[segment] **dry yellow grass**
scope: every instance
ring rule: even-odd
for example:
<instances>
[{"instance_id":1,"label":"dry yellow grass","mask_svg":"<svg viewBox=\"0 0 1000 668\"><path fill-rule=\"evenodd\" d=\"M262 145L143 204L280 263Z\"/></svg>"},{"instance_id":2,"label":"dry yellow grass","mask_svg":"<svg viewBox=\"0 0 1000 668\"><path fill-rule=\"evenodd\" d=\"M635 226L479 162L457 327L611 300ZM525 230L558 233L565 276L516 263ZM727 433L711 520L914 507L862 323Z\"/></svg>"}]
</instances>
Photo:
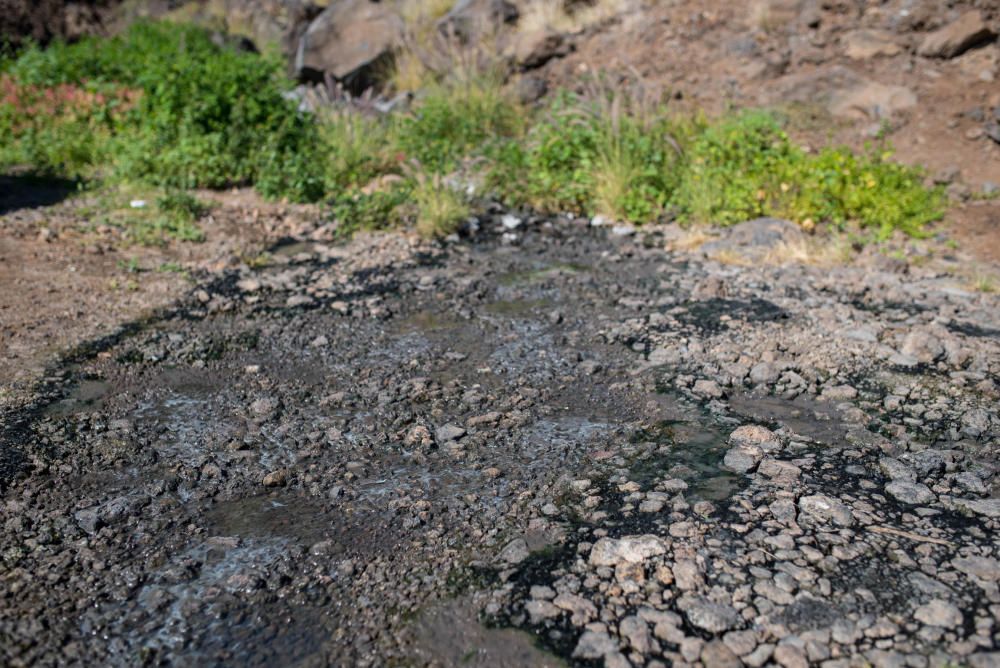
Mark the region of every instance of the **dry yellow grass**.
<instances>
[{"instance_id":1,"label":"dry yellow grass","mask_svg":"<svg viewBox=\"0 0 1000 668\"><path fill-rule=\"evenodd\" d=\"M526 32L545 30L575 33L622 13L629 5L628 0L598 0L593 5L581 7L571 13L566 10L564 0L532 0L521 7L521 15L518 21L518 30Z\"/></svg>"}]
</instances>

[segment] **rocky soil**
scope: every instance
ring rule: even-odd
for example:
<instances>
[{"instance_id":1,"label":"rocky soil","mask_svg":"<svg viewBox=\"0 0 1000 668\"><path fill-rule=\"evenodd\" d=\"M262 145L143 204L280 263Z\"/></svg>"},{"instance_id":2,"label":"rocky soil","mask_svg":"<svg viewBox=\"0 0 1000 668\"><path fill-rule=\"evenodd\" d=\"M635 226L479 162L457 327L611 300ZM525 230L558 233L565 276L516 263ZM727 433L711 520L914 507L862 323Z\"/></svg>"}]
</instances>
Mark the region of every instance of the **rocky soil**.
<instances>
[{"instance_id":1,"label":"rocky soil","mask_svg":"<svg viewBox=\"0 0 1000 668\"><path fill-rule=\"evenodd\" d=\"M275 247L269 266L231 268L198 285L170 311L53 365L22 406L1 416L0 659L4 664L507 665L1000 666L1000 502L997 459L1000 326L997 296L972 292L934 268L742 265L664 249L677 239L675 228L594 228L581 221L523 219L498 211L443 246L390 234L339 245L302 241Z\"/></svg>"}]
</instances>

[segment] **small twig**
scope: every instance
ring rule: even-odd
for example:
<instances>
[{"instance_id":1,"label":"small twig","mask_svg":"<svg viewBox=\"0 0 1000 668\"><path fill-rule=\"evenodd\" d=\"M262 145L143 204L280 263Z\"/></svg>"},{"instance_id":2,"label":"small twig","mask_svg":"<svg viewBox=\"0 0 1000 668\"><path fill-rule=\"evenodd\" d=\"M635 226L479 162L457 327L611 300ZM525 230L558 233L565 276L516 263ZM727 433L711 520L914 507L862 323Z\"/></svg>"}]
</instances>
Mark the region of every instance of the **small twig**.
<instances>
[{"instance_id":1,"label":"small twig","mask_svg":"<svg viewBox=\"0 0 1000 668\"><path fill-rule=\"evenodd\" d=\"M936 544L951 548L954 545L948 541L942 539L924 536L914 533L889 527L873 526L867 526L868 530L875 533L886 534L906 538L918 542L923 542Z\"/></svg>"}]
</instances>

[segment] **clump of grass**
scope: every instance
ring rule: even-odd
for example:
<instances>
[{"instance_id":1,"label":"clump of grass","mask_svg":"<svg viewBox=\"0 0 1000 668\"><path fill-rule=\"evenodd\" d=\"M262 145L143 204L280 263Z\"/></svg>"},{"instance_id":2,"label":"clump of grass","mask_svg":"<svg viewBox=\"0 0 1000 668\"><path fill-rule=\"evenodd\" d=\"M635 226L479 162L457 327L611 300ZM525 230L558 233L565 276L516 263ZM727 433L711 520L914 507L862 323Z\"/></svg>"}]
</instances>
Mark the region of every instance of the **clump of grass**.
<instances>
[{"instance_id":1,"label":"clump of grass","mask_svg":"<svg viewBox=\"0 0 1000 668\"><path fill-rule=\"evenodd\" d=\"M585 214L600 213L614 218L647 221L657 217L668 202L676 181L679 145L672 136L675 129L660 105L647 98L614 92L604 87L587 96L565 93L557 98L541 119L531 129L523 145L510 146L497 155L497 166L490 182L512 203L522 198L533 207L548 211L569 211Z\"/></svg>"},{"instance_id":2,"label":"clump of grass","mask_svg":"<svg viewBox=\"0 0 1000 668\"><path fill-rule=\"evenodd\" d=\"M439 175L419 175L416 179L416 185L412 192L415 226L418 233L425 238L440 238L457 231L458 227L470 214L470 208L465 198Z\"/></svg>"},{"instance_id":3,"label":"clump of grass","mask_svg":"<svg viewBox=\"0 0 1000 668\"><path fill-rule=\"evenodd\" d=\"M566 0L534 0L523 4L521 17L518 22L518 28L523 31L551 30L561 32L575 33L618 14L624 10L626 3L622 0L594 0L593 2L579 3L573 8L568 8Z\"/></svg>"},{"instance_id":4,"label":"clump of grass","mask_svg":"<svg viewBox=\"0 0 1000 668\"><path fill-rule=\"evenodd\" d=\"M453 70L446 77L431 86L412 112L396 121L393 129L395 145L407 159L415 159L430 173L441 173L454 169L462 158L483 150L488 144L501 142L521 134L525 125L524 110L504 88L504 77L499 63L484 60L483 54L473 51L462 52L456 51Z\"/></svg>"},{"instance_id":5,"label":"clump of grass","mask_svg":"<svg viewBox=\"0 0 1000 668\"><path fill-rule=\"evenodd\" d=\"M391 125L384 119L345 110L325 112L320 123L321 140L328 149L319 159L325 162L325 180L329 188L342 191L363 186L380 175L397 169L399 161L396 154Z\"/></svg>"}]
</instances>

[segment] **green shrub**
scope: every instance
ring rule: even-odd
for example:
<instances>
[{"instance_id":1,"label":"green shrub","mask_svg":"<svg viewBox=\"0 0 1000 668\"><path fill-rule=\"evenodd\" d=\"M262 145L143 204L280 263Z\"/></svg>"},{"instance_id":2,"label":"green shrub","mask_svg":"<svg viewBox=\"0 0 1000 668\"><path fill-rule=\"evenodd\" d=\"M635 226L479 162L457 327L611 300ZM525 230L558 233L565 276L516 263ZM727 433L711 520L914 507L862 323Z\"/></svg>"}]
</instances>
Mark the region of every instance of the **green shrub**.
<instances>
[{"instance_id":1,"label":"green shrub","mask_svg":"<svg viewBox=\"0 0 1000 668\"><path fill-rule=\"evenodd\" d=\"M102 162L102 156L111 156L117 176L173 187L219 187L263 181L266 194L300 200L317 198L322 194L322 166L301 158L317 142L314 121L298 113L295 102L282 96L289 84L281 75L280 62L215 45L206 31L195 27L164 23L137 23L120 36L108 39L89 38L71 45L56 43L45 49L30 48L7 68L11 77L21 85L51 88L61 86L114 86L140 92L127 110L115 116L114 132L103 138L104 150L74 151L73 162ZM28 147L37 142L29 131L14 136ZM47 165L35 156L29 163L39 166Z\"/></svg>"},{"instance_id":2,"label":"green shrub","mask_svg":"<svg viewBox=\"0 0 1000 668\"><path fill-rule=\"evenodd\" d=\"M393 228L402 221L403 208L410 199L412 184L405 182L400 182L387 189L367 193L357 190L346 191L335 197L331 203L331 213L338 222L337 232L341 236L350 236L359 231L369 231Z\"/></svg>"},{"instance_id":3,"label":"green shrub","mask_svg":"<svg viewBox=\"0 0 1000 668\"><path fill-rule=\"evenodd\" d=\"M782 217L797 221L827 222L842 227L849 222L873 231L877 237L884 238L897 229L914 236L943 214L942 191L923 187L922 171L890 162L888 152L857 155L845 148L828 148L815 155L809 154L793 144L773 114L752 110L708 126L688 147L686 164L673 202L686 220L727 225L765 215Z\"/></svg>"}]
</instances>

